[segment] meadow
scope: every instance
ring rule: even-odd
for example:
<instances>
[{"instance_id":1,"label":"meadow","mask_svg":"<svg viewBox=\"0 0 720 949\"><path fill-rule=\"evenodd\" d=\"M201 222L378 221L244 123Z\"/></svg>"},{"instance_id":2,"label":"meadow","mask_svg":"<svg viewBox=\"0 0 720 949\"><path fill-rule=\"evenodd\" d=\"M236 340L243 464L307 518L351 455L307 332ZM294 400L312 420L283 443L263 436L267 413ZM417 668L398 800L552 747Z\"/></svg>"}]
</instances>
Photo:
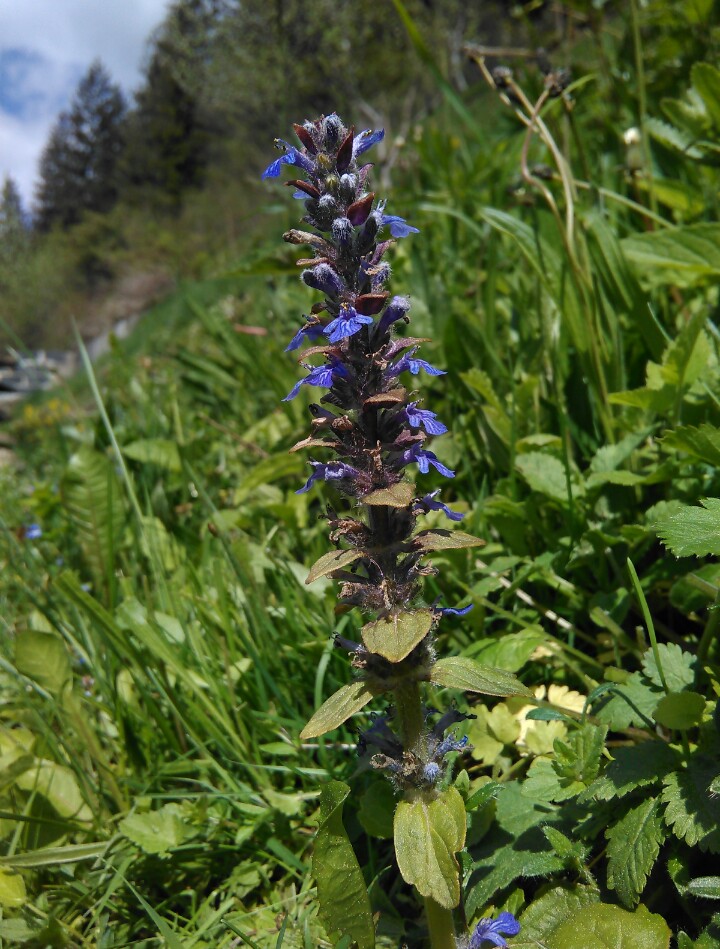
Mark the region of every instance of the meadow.
<instances>
[{"instance_id":1,"label":"meadow","mask_svg":"<svg viewBox=\"0 0 720 949\"><path fill-rule=\"evenodd\" d=\"M419 231L393 247L393 291L412 298L412 336L429 338L422 355L448 374L412 381L450 429L437 451L456 474L442 498L465 515L462 529L486 541L478 550L439 550L422 598L475 607L442 627L437 648L516 674L535 699L443 695L468 714L469 751L457 755L449 780L469 813L457 932L503 911L514 914L522 929L507 942L514 949L710 949L720 948L720 648L720 420L719 301L720 27L711 1L571 5L565 42L547 55L501 58L469 46L478 81L460 93L445 79L400 0L394 5L443 100L396 148L390 204ZM392 844L393 788L356 755L357 730L369 722L364 711L324 738L299 738L318 705L349 681L348 662L333 646L332 634L359 640L362 613L338 608L334 581L305 582L309 567L330 549L324 513L333 488L295 493L308 477L307 458L288 450L307 433L309 394L281 403L300 377L294 354L284 351L309 303L283 232L297 225L297 203L268 187L261 212L266 220L243 257L204 280L189 280L147 314L133 336L65 388L26 404L5 427L16 457L0 469L0 840L0 938L3 946L350 949L354 942L319 917L311 860L322 786L338 780L352 788L343 823L370 897L378 949L428 947L427 924L396 865ZM433 472L417 477L424 493L442 483Z\"/></svg>"}]
</instances>

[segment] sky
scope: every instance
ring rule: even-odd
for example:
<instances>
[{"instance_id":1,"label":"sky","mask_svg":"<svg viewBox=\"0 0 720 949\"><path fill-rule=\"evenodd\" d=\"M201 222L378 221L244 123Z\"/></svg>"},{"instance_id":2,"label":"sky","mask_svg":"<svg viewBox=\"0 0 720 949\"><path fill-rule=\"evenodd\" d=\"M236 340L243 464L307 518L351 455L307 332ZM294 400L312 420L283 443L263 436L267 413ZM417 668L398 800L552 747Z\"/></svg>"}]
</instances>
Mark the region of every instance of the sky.
<instances>
[{"instance_id":1,"label":"sky","mask_svg":"<svg viewBox=\"0 0 720 949\"><path fill-rule=\"evenodd\" d=\"M59 112L68 106L78 82L95 58L100 58L115 82L119 83L128 100L140 81L147 40L153 29L162 21L169 0L0 0L0 185L6 175L12 176L20 190L26 207L30 208L37 179L38 162L50 130Z\"/></svg>"}]
</instances>

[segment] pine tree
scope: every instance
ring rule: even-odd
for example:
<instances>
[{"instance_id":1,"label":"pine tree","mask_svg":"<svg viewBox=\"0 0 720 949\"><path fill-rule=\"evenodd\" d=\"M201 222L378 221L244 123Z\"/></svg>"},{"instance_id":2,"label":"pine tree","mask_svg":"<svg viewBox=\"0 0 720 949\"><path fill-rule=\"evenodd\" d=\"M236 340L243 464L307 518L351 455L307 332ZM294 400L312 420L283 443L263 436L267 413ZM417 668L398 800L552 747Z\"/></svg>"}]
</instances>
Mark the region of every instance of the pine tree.
<instances>
[{"instance_id":1,"label":"pine tree","mask_svg":"<svg viewBox=\"0 0 720 949\"><path fill-rule=\"evenodd\" d=\"M37 194L37 227L44 231L56 226L67 228L77 223L86 211L106 212L114 205L118 195L118 160L123 146L122 127L125 105L122 93L99 61L95 61L79 84L69 110L61 113L51 133L40 162L40 183Z\"/></svg>"},{"instance_id":2,"label":"pine tree","mask_svg":"<svg viewBox=\"0 0 720 949\"><path fill-rule=\"evenodd\" d=\"M13 265L28 246L28 230L26 216L22 206L22 200L15 181L8 175L4 180L0 198L0 265Z\"/></svg>"}]
</instances>

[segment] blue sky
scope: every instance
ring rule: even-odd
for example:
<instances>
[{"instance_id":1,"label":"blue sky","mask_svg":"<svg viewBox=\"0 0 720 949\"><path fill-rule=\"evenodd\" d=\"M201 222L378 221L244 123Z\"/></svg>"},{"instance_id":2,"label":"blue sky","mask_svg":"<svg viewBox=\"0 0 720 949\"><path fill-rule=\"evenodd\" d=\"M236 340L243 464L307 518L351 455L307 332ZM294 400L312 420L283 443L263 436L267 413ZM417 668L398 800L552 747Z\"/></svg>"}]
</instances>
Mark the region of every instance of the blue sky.
<instances>
[{"instance_id":1,"label":"blue sky","mask_svg":"<svg viewBox=\"0 0 720 949\"><path fill-rule=\"evenodd\" d=\"M169 0L0 0L0 183L8 173L16 180L27 206L31 204L36 182L38 160L58 112L68 105L79 79L94 60L99 57L129 98L139 81L148 36L163 18Z\"/></svg>"}]
</instances>

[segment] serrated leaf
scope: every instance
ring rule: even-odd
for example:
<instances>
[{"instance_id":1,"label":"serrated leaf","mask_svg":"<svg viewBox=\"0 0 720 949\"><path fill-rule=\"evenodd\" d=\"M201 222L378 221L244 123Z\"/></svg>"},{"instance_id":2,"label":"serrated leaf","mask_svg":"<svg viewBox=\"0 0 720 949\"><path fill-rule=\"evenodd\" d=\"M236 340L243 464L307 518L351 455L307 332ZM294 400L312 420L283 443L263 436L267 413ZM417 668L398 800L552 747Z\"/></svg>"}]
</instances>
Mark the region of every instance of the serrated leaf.
<instances>
[{"instance_id":1,"label":"serrated leaf","mask_svg":"<svg viewBox=\"0 0 720 949\"><path fill-rule=\"evenodd\" d=\"M412 540L412 546L414 550L428 551L469 548L483 546L486 542L481 539L460 531L441 529L433 529L419 532Z\"/></svg>"},{"instance_id":2,"label":"serrated leaf","mask_svg":"<svg viewBox=\"0 0 720 949\"><path fill-rule=\"evenodd\" d=\"M702 159L704 153L695 144L696 136L688 133L669 123L651 116L645 123L649 134L667 148L680 152L690 158L695 160ZM676 121L678 116L671 104L673 100L663 100L662 107L672 121Z\"/></svg>"},{"instance_id":3,"label":"serrated leaf","mask_svg":"<svg viewBox=\"0 0 720 949\"><path fill-rule=\"evenodd\" d=\"M583 796L583 800L593 797L599 800L610 800L623 797L637 788L648 786L660 781L671 771L678 767L680 762L678 753L668 745L660 741L647 741L632 747L620 747L613 751L614 759L609 763L600 777L596 779Z\"/></svg>"},{"instance_id":4,"label":"serrated leaf","mask_svg":"<svg viewBox=\"0 0 720 949\"><path fill-rule=\"evenodd\" d=\"M515 465L531 489L563 503L568 504L568 487L565 468L561 462L553 456L537 452L517 456ZM571 484L573 494L580 493L581 489L578 484Z\"/></svg>"},{"instance_id":5,"label":"serrated leaf","mask_svg":"<svg viewBox=\"0 0 720 949\"><path fill-rule=\"evenodd\" d=\"M536 649L547 641L547 636L540 626L523 629L517 632L504 635L498 639L488 639L474 644L472 649L473 657L485 664L512 672L516 672L529 660ZM477 592L476 586L472 592Z\"/></svg>"},{"instance_id":6,"label":"serrated leaf","mask_svg":"<svg viewBox=\"0 0 720 949\"><path fill-rule=\"evenodd\" d=\"M583 909L581 919L565 921L556 931L548 949L670 949L671 931L661 916L652 914L641 904L634 913L613 905L596 903Z\"/></svg>"},{"instance_id":7,"label":"serrated leaf","mask_svg":"<svg viewBox=\"0 0 720 949\"><path fill-rule=\"evenodd\" d=\"M143 464L152 464L166 469L173 472L179 472L182 468L179 450L177 442L167 439L155 438L137 440L123 447L122 452L126 457Z\"/></svg>"},{"instance_id":8,"label":"serrated leaf","mask_svg":"<svg viewBox=\"0 0 720 949\"><path fill-rule=\"evenodd\" d=\"M701 721L705 708L705 697L696 692L684 691L682 692L671 692L661 698L653 715L654 719L661 725L669 729L686 730L696 726Z\"/></svg>"},{"instance_id":9,"label":"serrated leaf","mask_svg":"<svg viewBox=\"0 0 720 949\"><path fill-rule=\"evenodd\" d=\"M373 506L378 505L399 508L405 508L412 502L414 495L415 488L412 484L405 482L400 482L390 487L378 489L367 494L361 498L362 503Z\"/></svg>"},{"instance_id":10,"label":"serrated leaf","mask_svg":"<svg viewBox=\"0 0 720 949\"><path fill-rule=\"evenodd\" d=\"M665 285L672 284L682 288L691 286L703 280L717 280L720 276L720 225L716 223L700 223L635 234L625 238L621 242L625 254L634 265L641 280L651 285Z\"/></svg>"},{"instance_id":11,"label":"serrated leaf","mask_svg":"<svg viewBox=\"0 0 720 949\"><path fill-rule=\"evenodd\" d=\"M434 800L401 801L397 806L394 823L395 850L399 869L404 880L415 887L422 896L432 899L441 906L450 910L459 904L460 896L459 865L454 855L464 847L466 832L466 820L464 803L458 791L452 787L446 789Z\"/></svg>"},{"instance_id":12,"label":"serrated leaf","mask_svg":"<svg viewBox=\"0 0 720 949\"><path fill-rule=\"evenodd\" d=\"M311 569L305 582L306 584L310 584L321 577L326 576L353 563L364 555L362 551L356 550L334 550L327 553L317 560Z\"/></svg>"},{"instance_id":13,"label":"serrated leaf","mask_svg":"<svg viewBox=\"0 0 720 949\"><path fill-rule=\"evenodd\" d=\"M657 857L664 837L661 818L658 813L658 798L650 798L630 810L615 824L604 833L608 841L608 869L607 880L608 886L614 889L625 906L631 908L637 903Z\"/></svg>"},{"instance_id":14,"label":"serrated leaf","mask_svg":"<svg viewBox=\"0 0 720 949\"><path fill-rule=\"evenodd\" d=\"M179 805L169 802L157 810L145 813L132 813L119 822L118 828L122 834L147 853L162 856L180 845L192 833L192 829L183 819Z\"/></svg>"},{"instance_id":15,"label":"serrated leaf","mask_svg":"<svg viewBox=\"0 0 720 949\"><path fill-rule=\"evenodd\" d=\"M599 902L600 898L598 890L588 886L570 886L562 885L552 889L538 899L534 900L520 917L522 940L534 946L534 941L539 945L549 945L556 930L566 921L576 921L581 918L586 907Z\"/></svg>"},{"instance_id":16,"label":"serrated leaf","mask_svg":"<svg viewBox=\"0 0 720 949\"><path fill-rule=\"evenodd\" d=\"M633 726L652 726L652 715L660 699L664 693L649 680L645 679L639 672L630 675L625 683L617 684L613 690L602 696L594 706L594 713L599 720L607 724L614 730L621 730Z\"/></svg>"},{"instance_id":17,"label":"serrated leaf","mask_svg":"<svg viewBox=\"0 0 720 949\"><path fill-rule=\"evenodd\" d=\"M720 71L710 63L698 62L693 65L691 75L693 85L699 94L716 129L720 129Z\"/></svg>"},{"instance_id":18,"label":"serrated leaf","mask_svg":"<svg viewBox=\"0 0 720 949\"><path fill-rule=\"evenodd\" d=\"M699 427L689 426L682 426L674 430L669 430L665 432L661 442L662 448L685 452L709 464L720 467L720 429L707 423L703 423Z\"/></svg>"},{"instance_id":19,"label":"serrated leaf","mask_svg":"<svg viewBox=\"0 0 720 949\"><path fill-rule=\"evenodd\" d=\"M312 864L313 874L317 882L320 918L333 942L343 936L349 937L357 949L375 949L375 935L370 903L362 872L345 830L342 818L343 804L351 789L342 782L332 781L323 786L321 793L321 812L319 828L316 836Z\"/></svg>"},{"instance_id":20,"label":"serrated leaf","mask_svg":"<svg viewBox=\"0 0 720 949\"><path fill-rule=\"evenodd\" d=\"M670 513L657 519L653 527L663 542L677 557L716 555L720 554L720 499L714 498L701 499L702 507L687 507L677 513Z\"/></svg>"},{"instance_id":21,"label":"serrated leaf","mask_svg":"<svg viewBox=\"0 0 720 949\"><path fill-rule=\"evenodd\" d=\"M482 665L467 657L449 657L436 661L430 672L430 680L433 684L461 690L491 695L506 696L517 695L532 696L531 692L512 674L500 669Z\"/></svg>"},{"instance_id":22,"label":"serrated leaf","mask_svg":"<svg viewBox=\"0 0 720 949\"><path fill-rule=\"evenodd\" d=\"M705 877L701 877L690 880L685 889L685 892L692 896L716 900L720 899L720 877L716 876L709 876Z\"/></svg>"},{"instance_id":23,"label":"serrated leaf","mask_svg":"<svg viewBox=\"0 0 720 949\"><path fill-rule=\"evenodd\" d=\"M680 645L675 643L660 643L657 648L663 672L668 689L672 692L679 692L693 685L695 678L695 669L697 665L697 658L690 653L684 651ZM654 650L648 648L642 659L642 666L644 674L659 687L664 687L656 662Z\"/></svg>"},{"instance_id":24,"label":"serrated leaf","mask_svg":"<svg viewBox=\"0 0 720 949\"><path fill-rule=\"evenodd\" d=\"M557 856L566 864L583 860L587 852L585 847L579 841L573 841L556 828L549 826L542 827L542 832L550 844Z\"/></svg>"},{"instance_id":25,"label":"serrated leaf","mask_svg":"<svg viewBox=\"0 0 720 949\"><path fill-rule=\"evenodd\" d=\"M548 877L563 870L563 861L550 851L543 852L521 849L514 843L494 851L493 854L477 863L476 870L488 870L471 890L466 901L466 910L468 918L472 918L480 908L492 901L498 893L510 886L514 881L523 878L537 878Z\"/></svg>"},{"instance_id":26,"label":"serrated leaf","mask_svg":"<svg viewBox=\"0 0 720 949\"><path fill-rule=\"evenodd\" d=\"M376 695L365 682L358 680L343 687L328 698L312 717L300 734L301 739L316 738L338 727L354 714L365 706Z\"/></svg>"},{"instance_id":27,"label":"serrated leaf","mask_svg":"<svg viewBox=\"0 0 720 949\"><path fill-rule=\"evenodd\" d=\"M684 840L691 846L698 845L701 850L720 854L720 799L711 793L710 786L717 773L717 765L712 758L696 755L689 762L686 770L671 772L664 780L665 787L662 793L662 800L666 803L665 820L672 828L676 836Z\"/></svg>"},{"instance_id":28,"label":"serrated leaf","mask_svg":"<svg viewBox=\"0 0 720 949\"><path fill-rule=\"evenodd\" d=\"M412 612L400 612L365 625L361 632L363 642L369 651L377 654L394 663L400 662L425 638L432 628L435 616L431 609Z\"/></svg>"}]
</instances>

